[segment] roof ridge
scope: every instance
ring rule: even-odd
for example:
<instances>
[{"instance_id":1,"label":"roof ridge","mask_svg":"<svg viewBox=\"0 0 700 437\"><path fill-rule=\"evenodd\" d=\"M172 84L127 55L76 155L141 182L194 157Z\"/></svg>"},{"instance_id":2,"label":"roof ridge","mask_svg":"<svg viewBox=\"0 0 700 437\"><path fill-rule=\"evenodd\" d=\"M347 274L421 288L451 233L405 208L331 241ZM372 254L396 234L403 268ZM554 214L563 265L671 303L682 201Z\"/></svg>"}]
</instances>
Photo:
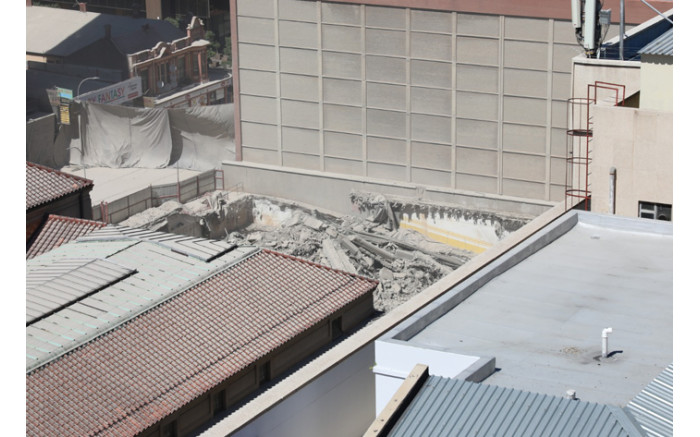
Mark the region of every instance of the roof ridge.
<instances>
[{"instance_id":1,"label":"roof ridge","mask_svg":"<svg viewBox=\"0 0 700 437\"><path fill-rule=\"evenodd\" d=\"M379 281L368 277L353 273L337 269L318 263L299 257L292 255L287 254L269 249L265 248L261 248L261 252L266 252L296 261L300 262L327 270L345 275L354 277L372 282L378 284Z\"/></svg>"},{"instance_id":2,"label":"roof ridge","mask_svg":"<svg viewBox=\"0 0 700 437\"><path fill-rule=\"evenodd\" d=\"M81 181L85 182L89 185L94 183L92 180L88 179L55 169L50 167L28 161L25 162L28 167L33 167L38 169L52 173L72 179Z\"/></svg>"},{"instance_id":3,"label":"roof ridge","mask_svg":"<svg viewBox=\"0 0 700 437\"><path fill-rule=\"evenodd\" d=\"M98 225L103 227L108 225L107 223L99 221L86 219L82 218L71 217L54 214L49 214L47 218L47 222L50 221L55 221L75 223L82 224L89 224Z\"/></svg>"}]
</instances>

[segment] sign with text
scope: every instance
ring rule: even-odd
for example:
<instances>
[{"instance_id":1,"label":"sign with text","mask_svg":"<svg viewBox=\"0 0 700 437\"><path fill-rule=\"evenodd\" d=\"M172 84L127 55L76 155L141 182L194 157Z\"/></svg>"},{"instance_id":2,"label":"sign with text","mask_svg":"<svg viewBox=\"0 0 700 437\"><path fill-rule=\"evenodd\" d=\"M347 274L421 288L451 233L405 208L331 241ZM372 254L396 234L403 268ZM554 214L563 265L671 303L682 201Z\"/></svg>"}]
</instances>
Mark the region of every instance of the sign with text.
<instances>
[{"instance_id":1,"label":"sign with text","mask_svg":"<svg viewBox=\"0 0 700 437\"><path fill-rule=\"evenodd\" d=\"M69 111L70 104L73 98L73 93L71 89L56 87L56 91L59 99L59 105L60 123L66 125L70 125L70 109Z\"/></svg>"},{"instance_id":2,"label":"sign with text","mask_svg":"<svg viewBox=\"0 0 700 437\"><path fill-rule=\"evenodd\" d=\"M142 92L141 77L137 76L121 82L93 91L80 95L75 99L85 102L103 104L120 104L142 96Z\"/></svg>"}]
</instances>

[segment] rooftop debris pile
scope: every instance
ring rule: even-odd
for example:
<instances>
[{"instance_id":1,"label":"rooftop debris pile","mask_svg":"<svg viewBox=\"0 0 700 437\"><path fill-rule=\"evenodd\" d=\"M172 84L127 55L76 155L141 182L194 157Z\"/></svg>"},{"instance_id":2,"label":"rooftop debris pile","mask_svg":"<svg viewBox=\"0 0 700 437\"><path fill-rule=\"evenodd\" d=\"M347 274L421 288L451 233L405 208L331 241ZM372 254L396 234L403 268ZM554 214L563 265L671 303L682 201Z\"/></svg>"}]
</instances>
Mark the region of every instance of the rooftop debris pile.
<instances>
[{"instance_id":1,"label":"rooftop debris pile","mask_svg":"<svg viewBox=\"0 0 700 437\"><path fill-rule=\"evenodd\" d=\"M392 209L393 205L381 196L373 195L371 201L372 207L355 216L342 216L278 199L241 193L218 191L183 205L173 201L167 202L158 208L151 208L120 223L124 225L212 239L223 239L243 245L253 245L274 250L334 268L378 280L380 284L376 289L374 299L375 309L388 312L474 257L474 252L453 247L430 239L417 231L400 227Z\"/></svg>"}]
</instances>

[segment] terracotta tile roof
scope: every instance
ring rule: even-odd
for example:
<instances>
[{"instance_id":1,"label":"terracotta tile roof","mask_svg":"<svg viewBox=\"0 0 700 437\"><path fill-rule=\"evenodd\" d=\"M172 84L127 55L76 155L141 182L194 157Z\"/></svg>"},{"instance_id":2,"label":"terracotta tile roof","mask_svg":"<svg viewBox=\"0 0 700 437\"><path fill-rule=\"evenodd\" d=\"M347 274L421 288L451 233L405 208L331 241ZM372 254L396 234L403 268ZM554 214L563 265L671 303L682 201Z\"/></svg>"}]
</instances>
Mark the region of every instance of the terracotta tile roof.
<instances>
[{"instance_id":1,"label":"terracotta tile roof","mask_svg":"<svg viewBox=\"0 0 700 437\"><path fill-rule=\"evenodd\" d=\"M27 435L131 435L142 431L297 336L351 302L376 288L377 282L267 250L263 250L215 275L174 298L68 354L28 374L26 380L27 410Z\"/></svg>"},{"instance_id":2,"label":"terracotta tile roof","mask_svg":"<svg viewBox=\"0 0 700 437\"><path fill-rule=\"evenodd\" d=\"M53 215L52 213L47 219L27 251L26 259L30 259L62 245L63 244L74 240L106 225L106 223L96 221Z\"/></svg>"},{"instance_id":3,"label":"terracotta tile roof","mask_svg":"<svg viewBox=\"0 0 700 437\"><path fill-rule=\"evenodd\" d=\"M32 208L59 198L63 196L93 185L93 181L75 176L34 163L26 162L26 209L28 210Z\"/></svg>"}]
</instances>

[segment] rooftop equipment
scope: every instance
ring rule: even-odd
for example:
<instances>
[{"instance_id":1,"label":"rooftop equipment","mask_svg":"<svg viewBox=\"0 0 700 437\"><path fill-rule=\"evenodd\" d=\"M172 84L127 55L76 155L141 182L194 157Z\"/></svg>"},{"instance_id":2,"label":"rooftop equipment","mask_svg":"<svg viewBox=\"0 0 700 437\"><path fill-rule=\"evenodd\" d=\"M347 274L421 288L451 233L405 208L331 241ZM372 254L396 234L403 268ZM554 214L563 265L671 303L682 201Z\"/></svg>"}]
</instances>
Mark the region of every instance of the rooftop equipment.
<instances>
[{"instance_id":1,"label":"rooftop equipment","mask_svg":"<svg viewBox=\"0 0 700 437\"><path fill-rule=\"evenodd\" d=\"M610 25L611 9L602 10L602 2L599 0L571 0L572 10L572 24L574 28L577 40L584 49L587 57L592 58L597 54Z\"/></svg>"}]
</instances>

